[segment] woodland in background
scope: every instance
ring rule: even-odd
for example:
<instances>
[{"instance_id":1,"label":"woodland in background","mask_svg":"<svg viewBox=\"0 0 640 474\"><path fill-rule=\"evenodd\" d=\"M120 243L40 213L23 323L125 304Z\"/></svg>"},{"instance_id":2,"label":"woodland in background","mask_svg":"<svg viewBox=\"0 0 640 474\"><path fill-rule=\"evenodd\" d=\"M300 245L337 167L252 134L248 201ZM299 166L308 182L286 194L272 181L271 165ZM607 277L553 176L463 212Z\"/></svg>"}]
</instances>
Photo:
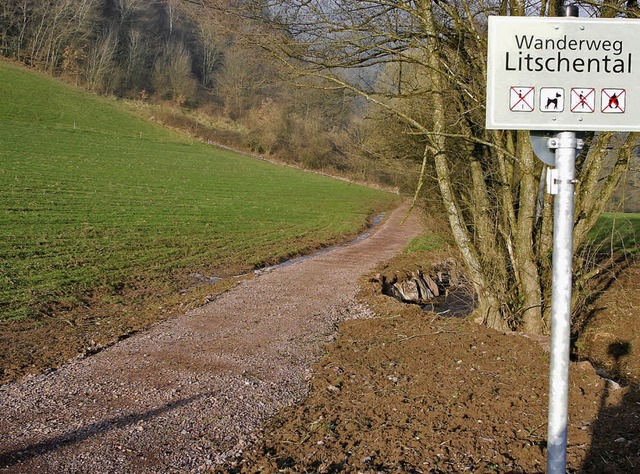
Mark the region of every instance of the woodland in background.
<instances>
[{"instance_id":1,"label":"woodland in background","mask_svg":"<svg viewBox=\"0 0 640 474\"><path fill-rule=\"evenodd\" d=\"M251 151L308 168L340 174L359 181L374 183L410 192L417 182L418 158L409 150L396 150L385 125L367 117L369 111L365 103L350 93L295 87L289 71L250 40L258 24L233 14L233 9L249 2L238 1L140 0L3 0L0 4L0 54L94 92L154 104L153 116L167 125L187 130L200 139Z\"/></svg>"},{"instance_id":2,"label":"woodland in background","mask_svg":"<svg viewBox=\"0 0 640 474\"><path fill-rule=\"evenodd\" d=\"M166 124L189 130L199 138L298 163L308 168L340 173L362 181L373 182L410 192L420 185L429 205L448 218L456 244L478 298L480 319L490 327L537 333L549 332L552 197L544 193L544 165L533 156L527 132L484 130L484 103L487 15L553 15L561 2L511 0L436 2L428 0L228 0L5 0L0 7L0 50L4 56L65 79L94 92L162 105L153 114ZM635 210L640 204L636 184L638 134L597 133L587 136L587 145L577 159L574 307L578 312L593 290L591 281L612 269L618 256L593 260L594 249L584 249L589 231L604 210ZM637 1L589 1L580 3L584 12L595 17L638 17Z\"/></svg>"}]
</instances>

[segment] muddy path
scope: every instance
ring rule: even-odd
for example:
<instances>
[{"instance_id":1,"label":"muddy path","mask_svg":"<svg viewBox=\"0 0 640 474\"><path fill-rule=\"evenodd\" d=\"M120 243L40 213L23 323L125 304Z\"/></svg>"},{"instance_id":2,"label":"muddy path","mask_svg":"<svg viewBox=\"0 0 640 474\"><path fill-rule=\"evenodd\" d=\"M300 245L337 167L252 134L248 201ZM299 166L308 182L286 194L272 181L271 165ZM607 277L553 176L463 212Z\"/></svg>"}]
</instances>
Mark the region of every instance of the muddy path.
<instances>
[{"instance_id":1,"label":"muddy path","mask_svg":"<svg viewBox=\"0 0 640 474\"><path fill-rule=\"evenodd\" d=\"M408 209L403 205L368 239L262 275L243 282L208 305L145 330L91 357L76 360L51 373L28 377L0 388L0 472L41 473L77 472L90 473L125 472L201 472L241 451L266 419L280 408L291 404L305 395L313 363L322 355L324 346L335 337L336 322L364 311L354 303L358 277L401 250L422 228L420 214L415 212L403 226L398 225Z\"/></svg>"}]
</instances>

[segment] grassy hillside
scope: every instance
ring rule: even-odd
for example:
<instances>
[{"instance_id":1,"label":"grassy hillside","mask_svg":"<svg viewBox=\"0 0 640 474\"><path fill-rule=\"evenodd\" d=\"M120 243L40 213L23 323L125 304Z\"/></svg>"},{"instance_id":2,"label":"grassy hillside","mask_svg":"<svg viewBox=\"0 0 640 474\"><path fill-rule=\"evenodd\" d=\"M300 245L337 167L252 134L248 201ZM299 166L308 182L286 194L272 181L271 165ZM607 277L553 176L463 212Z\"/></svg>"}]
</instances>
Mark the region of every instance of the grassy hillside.
<instances>
[{"instance_id":1,"label":"grassy hillside","mask_svg":"<svg viewBox=\"0 0 640 474\"><path fill-rule=\"evenodd\" d=\"M135 281L165 282L193 273L224 275L286 257L361 230L372 212L390 204L392 197L376 191L315 175L277 166L209 147L135 117L118 102L93 96L21 68L0 61L0 291L0 320L30 317L51 312L56 305L73 306L84 295L98 289L116 292Z\"/></svg>"}]
</instances>

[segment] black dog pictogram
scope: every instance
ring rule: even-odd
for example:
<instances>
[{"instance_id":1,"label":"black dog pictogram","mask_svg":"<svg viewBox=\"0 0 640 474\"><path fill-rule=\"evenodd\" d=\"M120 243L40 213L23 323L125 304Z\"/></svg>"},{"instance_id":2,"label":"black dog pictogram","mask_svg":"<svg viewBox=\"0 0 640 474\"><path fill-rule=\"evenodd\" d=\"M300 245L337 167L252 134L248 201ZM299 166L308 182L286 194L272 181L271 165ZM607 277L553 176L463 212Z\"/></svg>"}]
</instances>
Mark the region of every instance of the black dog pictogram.
<instances>
[{"instance_id":1,"label":"black dog pictogram","mask_svg":"<svg viewBox=\"0 0 640 474\"><path fill-rule=\"evenodd\" d=\"M555 98L548 97L547 100L546 109L549 109L550 105L554 104L554 110L557 110L558 108L558 99L563 96L559 93L556 93Z\"/></svg>"}]
</instances>

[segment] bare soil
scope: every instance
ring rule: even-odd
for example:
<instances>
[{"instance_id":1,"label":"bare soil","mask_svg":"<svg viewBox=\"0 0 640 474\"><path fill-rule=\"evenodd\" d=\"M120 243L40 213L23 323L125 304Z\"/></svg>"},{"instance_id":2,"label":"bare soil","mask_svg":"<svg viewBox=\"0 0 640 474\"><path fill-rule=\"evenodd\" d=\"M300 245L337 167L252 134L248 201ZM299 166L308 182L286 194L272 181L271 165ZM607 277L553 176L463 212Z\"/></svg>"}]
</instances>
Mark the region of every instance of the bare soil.
<instances>
[{"instance_id":1,"label":"bare soil","mask_svg":"<svg viewBox=\"0 0 640 474\"><path fill-rule=\"evenodd\" d=\"M546 440L548 392L548 339L533 340L520 334L503 334L477 325L468 320L441 317L398 302L381 294L377 280L362 280L361 300L375 310L375 318L342 321L337 341L315 366L309 395L302 403L286 408L268 422L256 447L224 468L225 472L267 473L406 472L412 473L471 472L546 473ZM577 344L582 355L608 368L621 384L598 375L589 361L571 363L567 466L567 472L596 473L640 473L640 395L636 384L640 371L637 335L640 329L636 308L640 306L640 265L629 268L597 301L583 337ZM392 274L412 266L404 257L385 264L381 270L390 279Z\"/></svg>"},{"instance_id":2,"label":"bare soil","mask_svg":"<svg viewBox=\"0 0 640 474\"><path fill-rule=\"evenodd\" d=\"M400 254L401 248L423 228L415 214L405 226L397 225L405 209L398 210L370 239L242 282L203 307L155 325L92 356L77 359L50 373L31 375L0 387L0 472L41 473L181 472L312 473L357 472L545 472L548 368L547 340L495 332L463 319L429 313L381 294L379 272L390 278L397 272L423 270L451 256L445 251L421 255ZM571 363L568 472L623 473L640 472L640 393L635 389L640 370L637 336L640 326L635 310L640 304L640 266L632 266L597 300L582 338L576 342L577 354L601 365L622 385L598 375L590 362Z\"/></svg>"}]
</instances>

